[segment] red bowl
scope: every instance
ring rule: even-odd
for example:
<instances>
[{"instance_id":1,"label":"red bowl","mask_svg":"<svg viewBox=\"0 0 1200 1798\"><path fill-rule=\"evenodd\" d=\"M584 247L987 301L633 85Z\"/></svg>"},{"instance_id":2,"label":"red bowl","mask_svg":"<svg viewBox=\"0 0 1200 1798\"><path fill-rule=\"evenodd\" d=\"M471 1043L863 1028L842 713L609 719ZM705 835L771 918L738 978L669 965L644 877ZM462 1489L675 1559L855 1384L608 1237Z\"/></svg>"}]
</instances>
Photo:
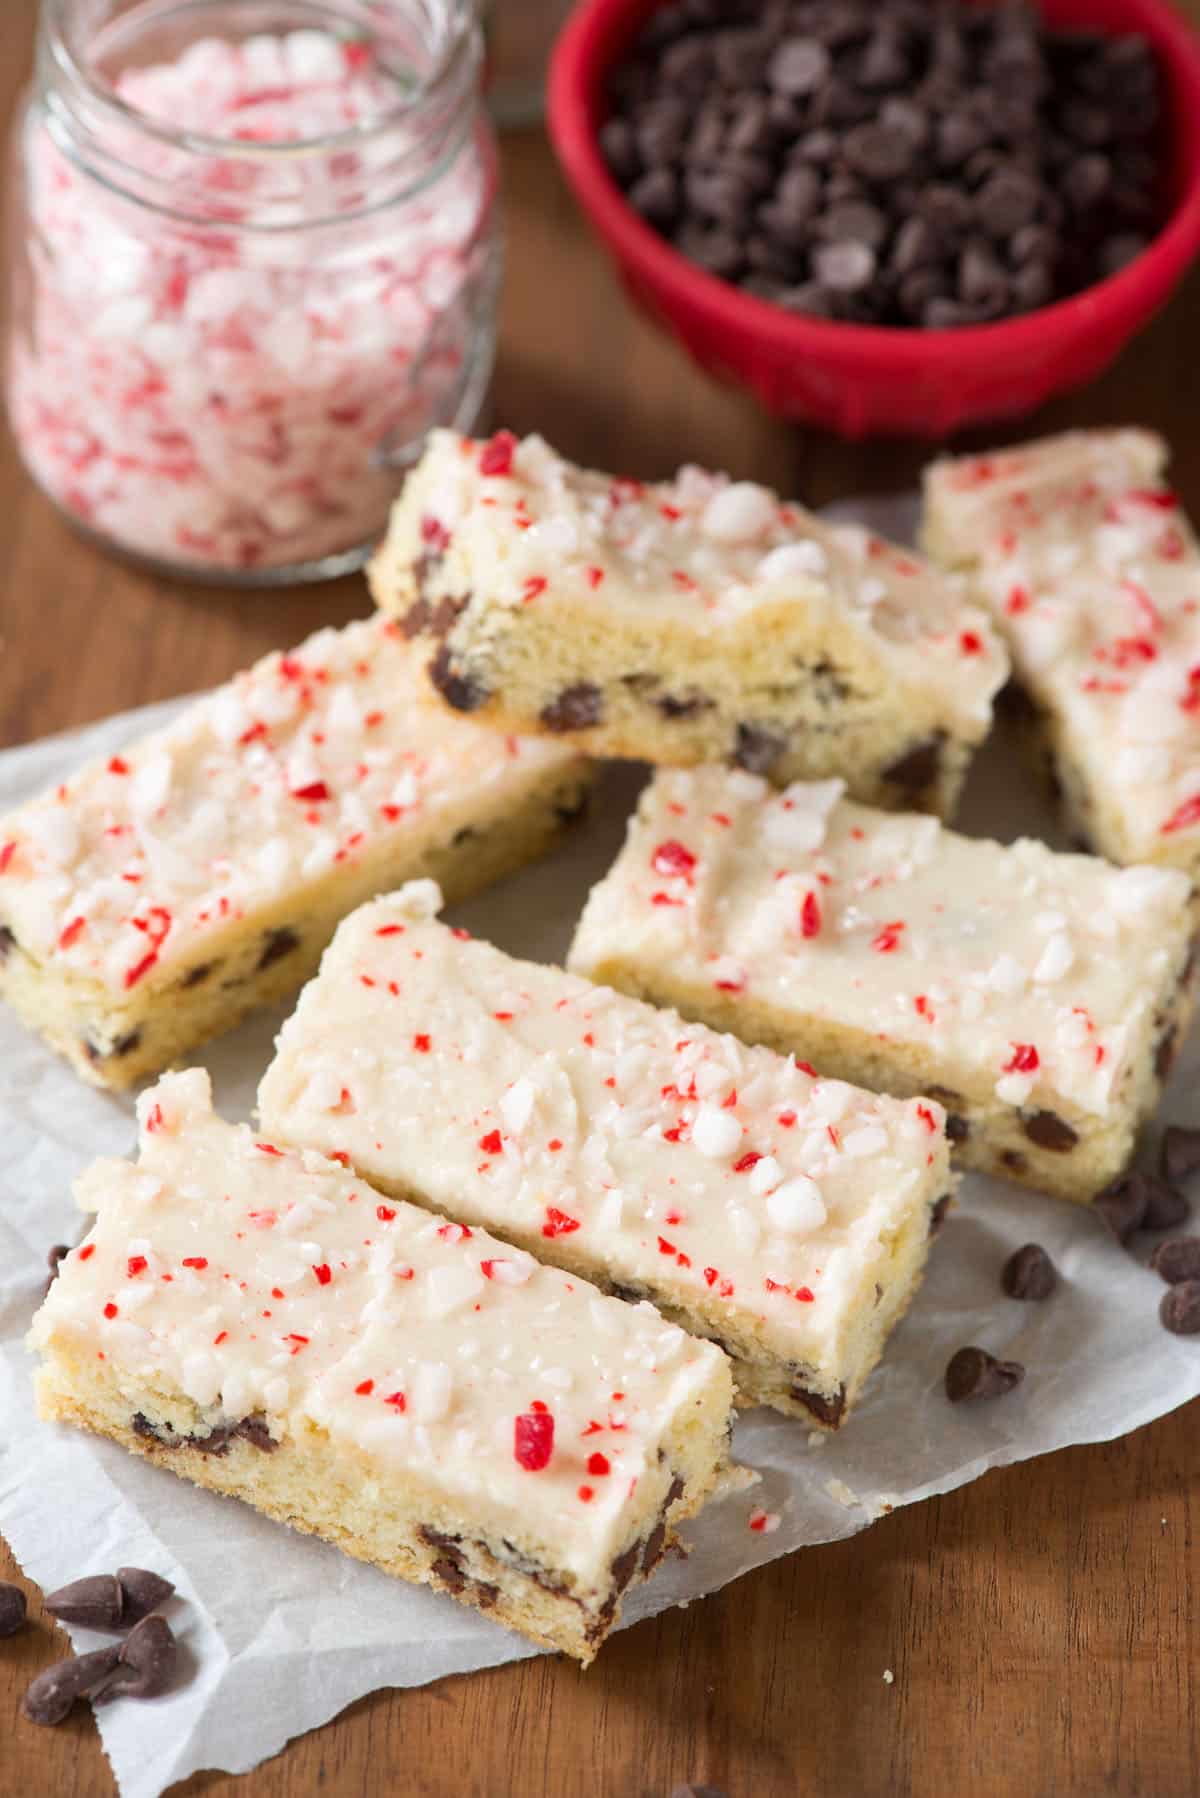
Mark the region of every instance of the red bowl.
<instances>
[{"instance_id":1,"label":"red bowl","mask_svg":"<svg viewBox=\"0 0 1200 1798\"><path fill-rule=\"evenodd\" d=\"M554 47L547 105L551 137L576 196L610 251L629 293L712 374L748 386L767 409L784 417L816 423L853 438L874 434L940 437L969 424L1014 417L1096 376L1166 301L1200 248L1200 39L1164 0L1043 0L1043 12L1055 26L1144 34L1157 49L1168 91L1167 222L1141 255L1119 273L1070 298L1006 322L937 331L844 324L799 317L711 275L684 258L638 216L609 174L596 135L607 114L606 78L659 0L581 0Z\"/></svg>"}]
</instances>

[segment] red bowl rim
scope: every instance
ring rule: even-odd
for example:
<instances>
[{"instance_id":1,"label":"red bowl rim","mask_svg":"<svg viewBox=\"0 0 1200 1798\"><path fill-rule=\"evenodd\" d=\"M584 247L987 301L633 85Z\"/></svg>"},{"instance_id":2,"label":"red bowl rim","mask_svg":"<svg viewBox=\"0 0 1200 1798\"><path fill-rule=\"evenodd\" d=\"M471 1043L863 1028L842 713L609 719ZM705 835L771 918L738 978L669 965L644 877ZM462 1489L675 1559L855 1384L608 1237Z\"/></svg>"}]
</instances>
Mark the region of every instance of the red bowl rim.
<instances>
[{"instance_id":1,"label":"red bowl rim","mask_svg":"<svg viewBox=\"0 0 1200 1798\"><path fill-rule=\"evenodd\" d=\"M780 355L852 353L861 365L897 369L914 366L950 372L966 346L1045 358L1049 337L1067 338L1098 323L1100 315L1145 311L1164 297L1200 247L1200 38L1166 0L1127 0L1130 27L1149 36L1171 73L1174 168L1183 184L1170 218L1145 249L1121 271L1067 298L1014 319L937 330L806 319L746 292L694 265L640 218L611 176L598 147L593 108L599 82L608 67L597 62L597 49L610 18L631 10L630 0L580 0L555 44L549 73L547 117L550 136L577 196L621 260L649 285L693 313L702 313L733 337L749 338Z\"/></svg>"}]
</instances>

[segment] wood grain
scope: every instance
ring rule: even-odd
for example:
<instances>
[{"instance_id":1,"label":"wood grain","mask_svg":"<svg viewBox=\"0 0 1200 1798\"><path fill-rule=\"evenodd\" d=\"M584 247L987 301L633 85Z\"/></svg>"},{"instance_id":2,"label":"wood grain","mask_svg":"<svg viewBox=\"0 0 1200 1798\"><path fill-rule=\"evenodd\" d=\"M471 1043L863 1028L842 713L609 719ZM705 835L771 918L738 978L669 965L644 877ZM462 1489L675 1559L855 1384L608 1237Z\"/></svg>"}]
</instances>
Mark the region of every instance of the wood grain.
<instances>
[{"instance_id":1,"label":"wood grain","mask_svg":"<svg viewBox=\"0 0 1200 1798\"><path fill-rule=\"evenodd\" d=\"M890 1517L856 1540L792 1555L709 1598L615 1637L588 1675L548 1657L410 1692L374 1695L242 1781L202 1774L178 1790L211 1798L308 1798L315 1793L422 1798L663 1798L680 1779L708 1780L736 1798L1097 1798L1186 1798L1200 1790L1196 1543L1199 1404L1112 1444L1063 1452ZM629 307L575 212L539 135L530 133L505 144L509 268L494 412L516 429L538 428L572 455L639 474L663 473L685 456L773 482L814 500L910 484L924 452L911 445L850 446L768 421L741 394L711 385ZM261 652L365 609L360 581L261 598L195 589L139 574L77 539L29 485L8 442L0 452L0 740L12 743L225 677ZM1200 447L1195 376L1200 281L1196 277L1105 378L1032 421L1039 431L1075 422L1141 421L1163 430L1174 444L1177 484L1200 513ZM24 1683L63 1646L41 1622L0 1647L0 1793L109 1798L113 1782L86 1711L54 1733L19 1722ZM0 80L10 96L27 65L34 0L0 5Z\"/></svg>"}]
</instances>

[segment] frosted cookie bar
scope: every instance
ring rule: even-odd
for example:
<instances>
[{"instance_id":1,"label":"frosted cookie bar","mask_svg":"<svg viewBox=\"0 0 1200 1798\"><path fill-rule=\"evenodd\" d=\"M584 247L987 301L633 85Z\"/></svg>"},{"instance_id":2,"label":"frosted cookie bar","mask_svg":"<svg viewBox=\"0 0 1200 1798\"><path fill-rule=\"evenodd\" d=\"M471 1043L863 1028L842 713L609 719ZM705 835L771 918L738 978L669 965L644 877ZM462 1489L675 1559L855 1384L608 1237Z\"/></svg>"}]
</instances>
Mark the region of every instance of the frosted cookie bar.
<instances>
[{"instance_id":1,"label":"frosted cookie bar","mask_svg":"<svg viewBox=\"0 0 1200 1798\"><path fill-rule=\"evenodd\" d=\"M485 444L439 430L403 490L370 576L377 602L426 643L433 681L451 706L508 728L552 732L593 752L677 765L727 760L780 781L839 772L866 800L949 812L973 749L989 728L992 698L1008 672L1005 652L983 613L964 605L955 587L913 556L853 526L828 524L755 485L688 467L671 482L649 485L581 470L555 454L543 440L501 433Z\"/></svg>"},{"instance_id":2,"label":"frosted cookie bar","mask_svg":"<svg viewBox=\"0 0 1200 1798\"><path fill-rule=\"evenodd\" d=\"M917 1287L938 1205L951 1187L942 1112L937 1106L880 1099L836 1082L819 1081L768 1050L748 1047L550 967L519 962L436 921L437 889L420 882L362 909L344 923L281 1036L258 1096L264 1128L276 1138L342 1156L381 1189L417 1200L627 1297L648 1298L681 1327L717 1341L733 1357L741 1398L837 1426Z\"/></svg>"},{"instance_id":3,"label":"frosted cookie bar","mask_svg":"<svg viewBox=\"0 0 1200 1798\"><path fill-rule=\"evenodd\" d=\"M139 1100L140 1159L96 1162L76 1188L95 1224L64 1261L34 1322L30 1342L44 1357L36 1385L40 1414L91 1429L208 1488L235 1496L392 1574L445 1590L541 1643L588 1662L617 1618L622 1591L660 1560L677 1520L694 1514L726 1473L732 1385L727 1358L663 1320L650 1306L631 1308L491 1237L383 1197L335 1163L311 1153L295 1154L212 1115L208 1075L196 1070L167 1077Z\"/></svg>"},{"instance_id":4,"label":"frosted cookie bar","mask_svg":"<svg viewBox=\"0 0 1200 1798\"><path fill-rule=\"evenodd\" d=\"M542 852L583 802L588 777L581 759L560 745L502 737L447 712L431 694L418 659L393 626L379 617L315 635L289 655L274 654L190 707L177 721L0 820L0 994L89 1080L112 1088L127 1086L240 1020L249 1010L293 992L313 970L339 919L366 898L414 874L434 875L461 898Z\"/></svg>"},{"instance_id":5,"label":"frosted cookie bar","mask_svg":"<svg viewBox=\"0 0 1200 1798\"><path fill-rule=\"evenodd\" d=\"M1197 909L1189 881L1178 871L1144 867L1119 870L1093 857L1058 854L1028 839L1010 846L958 836L931 818L882 813L845 800L839 782L797 784L777 795L761 780L732 770L661 773L645 790L618 861L589 897L569 958L574 970L744 1037L808 1059L823 1072L899 1095L932 1094L947 1107L949 1132L962 1162L1074 1200L1088 1200L1125 1167L1138 1129L1154 1108L1192 1007Z\"/></svg>"},{"instance_id":6,"label":"frosted cookie bar","mask_svg":"<svg viewBox=\"0 0 1200 1798\"><path fill-rule=\"evenodd\" d=\"M951 567L967 570L973 593L989 607L1011 646L1016 675L1032 708L1031 723L1062 795L1069 821L1085 843L1116 862L1164 862L1194 870L1200 866L1200 560L1193 533L1162 477L1167 451L1161 440L1142 430L1075 432L992 455L937 462L926 474L924 538L930 553Z\"/></svg>"}]
</instances>

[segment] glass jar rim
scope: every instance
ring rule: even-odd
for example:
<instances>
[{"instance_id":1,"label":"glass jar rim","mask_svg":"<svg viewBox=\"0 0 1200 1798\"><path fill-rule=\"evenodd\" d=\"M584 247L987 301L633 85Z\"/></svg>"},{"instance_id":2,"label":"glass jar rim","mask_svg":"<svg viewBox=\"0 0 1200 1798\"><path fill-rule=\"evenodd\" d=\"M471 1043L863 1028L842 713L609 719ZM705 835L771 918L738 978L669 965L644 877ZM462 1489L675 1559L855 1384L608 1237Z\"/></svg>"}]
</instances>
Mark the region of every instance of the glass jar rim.
<instances>
[{"instance_id":1,"label":"glass jar rim","mask_svg":"<svg viewBox=\"0 0 1200 1798\"><path fill-rule=\"evenodd\" d=\"M267 163L276 158L298 160L310 155L316 157L355 148L397 128L451 85L465 51L469 50L479 20L475 0L448 0L448 27L426 74L414 87L372 118L333 131L297 140L246 140L181 128L129 104L80 57L71 45L68 15L75 0L42 0L41 40L56 71L86 93L87 99L115 121L166 144L202 155Z\"/></svg>"}]
</instances>

